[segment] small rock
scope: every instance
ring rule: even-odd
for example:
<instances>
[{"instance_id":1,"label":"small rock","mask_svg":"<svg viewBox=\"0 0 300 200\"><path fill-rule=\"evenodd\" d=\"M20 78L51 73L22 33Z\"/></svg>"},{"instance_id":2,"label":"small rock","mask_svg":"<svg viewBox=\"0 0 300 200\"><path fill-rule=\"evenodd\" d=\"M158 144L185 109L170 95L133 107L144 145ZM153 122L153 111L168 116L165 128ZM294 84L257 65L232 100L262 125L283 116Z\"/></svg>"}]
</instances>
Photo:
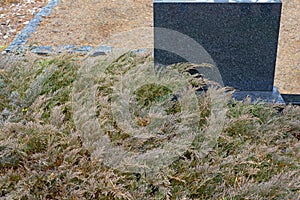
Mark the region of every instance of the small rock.
<instances>
[{"instance_id":1,"label":"small rock","mask_svg":"<svg viewBox=\"0 0 300 200\"><path fill-rule=\"evenodd\" d=\"M139 49L135 50L135 53L139 54L140 53L144 53L148 50L144 48L143 49Z\"/></svg>"},{"instance_id":2,"label":"small rock","mask_svg":"<svg viewBox=\"0 0 300 200\"><path fill-rule=\"evenodd\" d=\"M76 48L76 46L74 45L69 45L65 46L59 46L57 50L58 53L61 53L65 51L70 52Z\"/></svg>"},{"instance_id":3,"label":"small rock","mask_svg":"<svg viewBox=\"0 0 300 200\"><path fill-rule=\"evenodd\" d=\"M53 50L52 46L41 46L37 47L31 50L31 52L38 54L44 55L49 54L53 52Z\"/></svg>"},{"instance_id":4,"label":"small rock","mask_svg":"<svg viewBox=\"0 0 300 200\"><path fill-rule=\"evenodd\" d=\"M75 53L85 53L89 52L94 48L91 46L83 46L75 48L72 52Z\"/></svg>"},{"instance_id":5,"label":"small rock","mask_svg":"<svg viewBox=\"0 0 300 200\"><path fill-rule=\"evenodd\" d=\"M92 57L96 57L102 55L106 55L107 53L111 53L112 51L112 47L108 46L100 46L96 48L90 56Z\"/></svg>"}]
</instances>

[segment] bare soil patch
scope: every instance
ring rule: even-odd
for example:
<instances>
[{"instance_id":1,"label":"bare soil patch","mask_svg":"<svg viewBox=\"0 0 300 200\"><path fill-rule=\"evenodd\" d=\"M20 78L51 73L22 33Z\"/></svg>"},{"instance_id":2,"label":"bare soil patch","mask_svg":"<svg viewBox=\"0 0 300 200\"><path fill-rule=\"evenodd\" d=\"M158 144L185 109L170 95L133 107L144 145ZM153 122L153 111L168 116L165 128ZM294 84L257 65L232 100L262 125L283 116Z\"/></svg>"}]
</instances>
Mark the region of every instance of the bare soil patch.
<instances>
[{"instance_id":1,"label":"bare soil patch","mask_svg":"<svg viewBox=\"0 0 300 200\"><path fill-rule=\"evenodd\" d=\"M89 45L94 46L102 44L112 36L124 32L135 30L141 27L153 27L153 16L152 0L125 0L123 1L117 0L62 0L59 4L52 12L52 14L45 20L42 23L38 30L27 43L46 46L49 45L57 46L64 45ZM128 42L129 38L123 38L122 42ZM131 38L132 41L139 38L137 34L136 38ZM138 33L141 31L136 31L134 32ZM148 37L152 38L150 34ZM120 42L122 40L116 39Z\"/></svg>"}]
</instances>

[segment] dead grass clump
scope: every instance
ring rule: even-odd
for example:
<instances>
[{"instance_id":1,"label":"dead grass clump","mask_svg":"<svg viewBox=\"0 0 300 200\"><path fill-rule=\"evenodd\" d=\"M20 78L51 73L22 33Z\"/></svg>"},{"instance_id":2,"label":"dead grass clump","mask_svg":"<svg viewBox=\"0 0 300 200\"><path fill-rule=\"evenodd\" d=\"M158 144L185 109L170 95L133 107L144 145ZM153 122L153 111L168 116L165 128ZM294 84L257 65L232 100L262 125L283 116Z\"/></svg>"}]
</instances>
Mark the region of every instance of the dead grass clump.
<instances>
[{"instance_id":1,"label":"dead grass clump","mask_svg":"<svg viewBox=\"0 0 300 200\"><path fill-rule=\"evenodd\" d=\"M1 97L0 102L1 122L0 133L0 197L8 199L225 199L299 199L300 153L299 136L300 106L282 106L260 103L239 102L232 100L219 107L212 104L213 97L221 94L216 90L210 90L197 97L198 119L196 128L213 134L220 129L220 135L215 140L205 154L201 154L204 138L198 136L188 148L169 165L164 166L154 173L140 172L126 172L109 166L103 159L93 156L94 152L86 144L87 138L83 137L76 123L81 121L74 117L72 97L71 96L76 79L83 80L78 77L79 69L85 69L76 57L51 57L30 61L15 62L9 69L5 63L0 74ZM80 120L96 119L97 123L105 125L106 133L113 142L112 146L125 146L127 150L143 152L156 148L170 139L162 134L152 134L156 137L139 143L132 139L132 135L123 131L114 120L110 107L118 80L133 68L152 62L151 58L129 53L118 58L94 63L100 68L104 67L106 76L92 77L96 84L96 100L92 105L96 107L94 115L88 116L82 115ZM181 112L183 107L181 104L176 104L176 99L173 95L173 91L158 85L145 85L131 94L137 96L131 107L134 125L144 128L151 124L143 114L154 108L155 105L162 105L161 112L167 113L168 121L164 134L172 134L171 126L180 124L184 118L170 117ZM217 108L222 113L226 114L224 124L218 123L218 116L212 117L212 110ZM186 74L187 79L191 78L195 81L190 75ZM151 130L159 130L158 126ZM91 88L89 84L86 89ZM188 65L178 65L183 67Z\"/></svg>"}]
</instances>

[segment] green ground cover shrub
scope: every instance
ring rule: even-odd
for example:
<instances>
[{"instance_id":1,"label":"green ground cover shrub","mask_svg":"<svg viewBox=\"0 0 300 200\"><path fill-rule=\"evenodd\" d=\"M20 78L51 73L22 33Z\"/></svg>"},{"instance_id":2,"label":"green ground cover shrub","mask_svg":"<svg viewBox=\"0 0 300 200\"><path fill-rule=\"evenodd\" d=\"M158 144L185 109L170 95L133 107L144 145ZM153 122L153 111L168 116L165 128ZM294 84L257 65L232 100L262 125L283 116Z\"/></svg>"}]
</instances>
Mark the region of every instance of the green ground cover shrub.
<instances>
[{"instance_id":1,"label":"green ground cover shrub","mask_svg":"<svg viewBox=\"0 0 300 200\"><path fill-rule=\"evenodd\" d=\"M251 104L247 101L241 102L231 100L225 101L226 119L221 133L212 149L204 157L199 154L199 145L203 140L201 136L195 139L190 147L170 165L163 168L154 174L125 172L108 166L101 159L94 156L86 141L79 132L73 117L72 102L72 88L82 69L90 63L80 57L72 56L54 56L45 58L41 57L16 59L11 57L9 62L2 58L0 78L0 110L1 114L0 141L0 197L5 199L224 199L298 199L300 195L300 145L299 141L300 123L300 107L257 103ZM95 66L104 67L104 77L93 77L98 84L95 96L96 118L98 122L114 129L107 129L106 133L112 140L115 146L123 146L134 151L156 148L173 136L163 137L158 134L148 140L142 142L132 139L130 134L120 130L111 115L110 104L116 80L131 69L152 61L151 56L140 56L130 52L114 59L100 58L91 62ZM135 91L136 101L131 106L136 126L146 127L151 123L143 113L156 104L164 105L168 115L180 113L181 107L172 95L173 91L166 87L148 84ZM204 93L198 97L199 117L199 129L205 129L212 107L210 97ZM187 74L186 78L190 80L196 88L203 86L204 82ZM189 64L178 65L183 72L184 67L189 68ZM172 129L166 128L164 134L172 134ZM171 125L182 122L178 118L176 122L170 121Z\"/></svg>"}]
</instances>

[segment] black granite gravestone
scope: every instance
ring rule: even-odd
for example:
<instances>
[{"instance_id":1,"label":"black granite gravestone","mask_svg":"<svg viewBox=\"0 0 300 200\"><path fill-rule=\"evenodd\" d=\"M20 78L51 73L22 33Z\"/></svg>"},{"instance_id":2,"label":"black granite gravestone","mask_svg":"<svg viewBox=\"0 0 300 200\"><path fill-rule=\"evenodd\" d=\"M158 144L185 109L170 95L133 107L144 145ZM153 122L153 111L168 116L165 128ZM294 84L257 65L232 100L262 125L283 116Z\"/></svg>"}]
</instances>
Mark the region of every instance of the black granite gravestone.
<instances>
[{"instance_id":1,"label":"black granite gravestone","mask_svg":"<svg viewBox=\"0 0 300 200\"><path fill-rule=\"evenodd\" d=\"M273 86L274 78L280 20L281 10L281 0L176 0L154 0L154 56L155 62L166 65L180 62L191 61L164 49L162 44L174 44L173 49L180 48L190 49L189 45L183 47L178 45L181 38L175 38L158 29L161 28L177 31L193 39L203 47L212 58L216 65L222 77L224 85L233 87L239 91L234 94L234 98L242 99L248 95L254 99L259 98L271 102L284 102L277 89ZM197 50L193 48L190 54L195 54Z\"/></svg>"}]
</instances>

